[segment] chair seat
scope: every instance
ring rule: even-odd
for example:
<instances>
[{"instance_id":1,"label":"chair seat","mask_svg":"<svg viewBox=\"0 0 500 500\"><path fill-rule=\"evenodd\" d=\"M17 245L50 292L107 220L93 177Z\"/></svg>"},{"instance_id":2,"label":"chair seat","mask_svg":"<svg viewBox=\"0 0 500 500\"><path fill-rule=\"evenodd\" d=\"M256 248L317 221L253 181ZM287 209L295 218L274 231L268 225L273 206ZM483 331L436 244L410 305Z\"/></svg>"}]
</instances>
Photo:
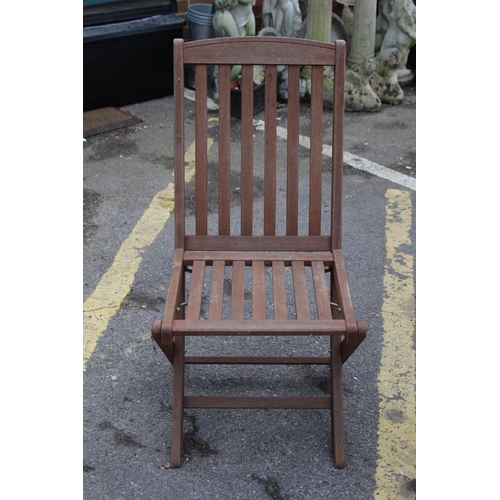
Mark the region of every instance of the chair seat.
<instances>
[{"instance_id":1,"label":"chair seat","mask_svg":"<svg viewBox=\"0 0 500 500\"><path fill-rule=\"evenodd\" d=\"M339 304L331 303L329 281L335 268L334 252L241 252L237 251L211 252L185 251L182 257L182 263L176 267L178 273L187 272L191 277L186 288L187 301L177 305L177 310L186 307L185 316L173 319L171 326L171 335L344 335L358 326L354 323L348 324ZM341 296L344 288L340 287L341 302L349 306L350 298ZM171 279L172 287L182 279Z\"/></svg>"}]
</instances>

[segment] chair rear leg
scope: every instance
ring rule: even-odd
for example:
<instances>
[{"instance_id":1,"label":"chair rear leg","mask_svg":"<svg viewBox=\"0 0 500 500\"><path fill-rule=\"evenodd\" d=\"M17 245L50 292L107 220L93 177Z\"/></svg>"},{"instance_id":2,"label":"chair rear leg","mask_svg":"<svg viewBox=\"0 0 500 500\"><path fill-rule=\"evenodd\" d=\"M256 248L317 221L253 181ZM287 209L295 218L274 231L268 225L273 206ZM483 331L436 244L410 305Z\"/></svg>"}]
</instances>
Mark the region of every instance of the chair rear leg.
<instances>
[{"instance_id":1,"label":"chair rear leg","mask_svg":"<svg viewBox=\"0 0 500 500\"><path fill-rule=\"evenodd\" d=\"M180 467L182 460L183 436L183 419L184 377L184 345L185 341L184 337L174 337L174 344L173 377L172 418L171 447L171 456L170 467Z\"/></svg>"},{"instance_id":2,"label":"chair rear leg","mask_svg":"<svg viewBox=\"0 0 500 500\"><path fill-rule=\"evenodd\" d=\"M332 403L331 416L332 440L332 450L334 461L335 468L341 468L345 467L344 452L343 413L342 380L342 362L341 343L342 339L338 336L331 336L331 341L330 382Z\"/></svg>"}]
</instances>

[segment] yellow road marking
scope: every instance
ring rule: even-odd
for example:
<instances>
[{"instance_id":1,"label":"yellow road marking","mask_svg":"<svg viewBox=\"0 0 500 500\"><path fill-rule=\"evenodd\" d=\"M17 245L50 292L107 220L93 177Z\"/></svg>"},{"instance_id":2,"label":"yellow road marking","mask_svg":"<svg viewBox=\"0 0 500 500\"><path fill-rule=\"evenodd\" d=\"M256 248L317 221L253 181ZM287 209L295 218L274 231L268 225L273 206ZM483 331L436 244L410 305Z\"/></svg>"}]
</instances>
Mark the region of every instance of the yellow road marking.
<instances>
[{"instance_id":1,"label":"yellow road marking","mask_svg":"<svg viewBox=\"0 0 500 500\"><path fill-rule=\"evenodd\" d=\"M93 293L85 302L83 306L83 368L94 351L100 337L107 327L110 320L119 309L123 301L129 292L137 271L142 260L145 249L152 244L160 232L164 227L174 208L174 183L169 183L165 189L156 194L149 206L120 248L111 266L102 277ZM193 141L185 153L185 182L189 183L193 179L195 171L195 146ZM209 137L207 147L208 149L215 141Z\"/></svg>"},{"instance_id":2,"label":"yellow road marking","mask_svg":"<svg viewBox=\"0 0 500 500\"><path fill-rule=\"evenodd\" d=\"M414 257L404 251L404 245L411 245L410 232L412 216L412 206L409 192L390 188L386 193L386 253L387 261L384 278L385 297L382 308L384 335L380 373L378 377L379 405L378 448L379 457L375 474L376 486L374 497L378 500L394 500L415 498L416 460L416 447L415 356L413 336L415 327L414 278Z\"/></svg>"}]
</instances>

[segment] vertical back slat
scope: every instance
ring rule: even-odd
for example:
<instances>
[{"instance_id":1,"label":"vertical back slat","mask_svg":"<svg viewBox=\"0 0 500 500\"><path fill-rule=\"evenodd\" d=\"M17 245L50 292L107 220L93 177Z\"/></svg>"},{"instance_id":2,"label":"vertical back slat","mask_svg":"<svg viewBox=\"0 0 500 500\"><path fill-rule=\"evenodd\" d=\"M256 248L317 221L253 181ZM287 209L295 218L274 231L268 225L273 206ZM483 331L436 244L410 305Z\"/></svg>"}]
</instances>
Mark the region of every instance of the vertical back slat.
<instances>
[{"instance_id":1,"label":"vertical back slat","mask_svg":"<svg viewBox=\"0 0 500 500\"><path fill-rule=\"evenodd\" d=\"M342 242L342 186L343 164L343 131L345 99L344 90L345 84L344 80L346 51L344 42L339 39L336 43L336 63L334 69L334 94L332 138L332 188L331 219L332 249L340 249Z\"/></svg>"},{"instance_id":2,"label":"vertical back slat","mask_svg":"<svg viewBox=\"0 0 500 500\"><path fill-rule=\"evenodd\" d=\"M184 42L181 38L174 40L174 102L175 111L174 118L174 154L175 192L174 196L175 204L175 248L184 248L185 222L185 218L184 201L185 197L184 186L184 157L185 153L184 134L184 63L183 46Z\"/></svg>"},{"instance_id":3,"label":"vertical back slat","mask_svg":"<svg viewBox=\"0 0 500 500\"><path fill-rule=\"evenodd\" d=\"M288 99L287 103L288 109L287 144L287 201L286 224L286 234L291 236L298 234L298 170L299 148L299 110L300 96L299 92L300 80L300 66L288 66Z\"/></svg>"},{"instance_id":4,"label":"vertical back slat","mask_svg":"<svg viewBox=\"0 0 500 500\"><path fill-rule=\"evenodd\" d=\"M195 193L196 202L196 235L207 235L207 150L207 69L206 65L196 65L195 70L195 85L196 89L195 98L195 126L196 144L195 148L196 162Z\"/></svg>"},{"instance_id":5,"label":"vertical back slat","mask_svg":"<svg viewBox=\"0 0 500 500\"><path fill-rule=\"evenodd\" d=\"M311 139L310 144L311 148L310 155L310 184L309 207L309 235L321 235L321 202L322 198L321 194L322 158L323 124L323 66L313 66L311 80L311 114L310 121Z\"/></svg>"},{"instance_id":6,"label":"vertical back slat","mask_svg":"<svg viewBox=\"0 0 500 500\"><path fill-rule=\"evenodd\" d=\"M221 65L219 68L219 135L218 139L219 143L219 162L218 177L219 191L218 195L219 205L218 209L219 225L219 235L230 235L230 143L230 65Z\"/></svg>"},{"instance_id":7,"label":"vertical back slat","mask_svg":"<svg viewBox=\"0 0 500 500\"><path fill-rule=\"evenodd\" d=\"M277 94L276 90L277 82L277 66L267 65L265 71L265 129L264 133L265 137L264 156L264 235L269 236L275 235L276 221L276 104Z\"/></svg>"},{"instance_id":8,"label":"vertical back slat","mask_svg":"<svg viewBox=\"0 0 500 500\"><path fill-rule=\"evenodd\" d=\"M241 95L241 116L242 126L241 149L241 235L252 235L253 231L253 130L253 66L245 65L242 68Z\"/></svg>"},{"instance_id":9,"label":"vertical back slat","mask_svg":"<svg viewBox=\"0 0 500 500\"><path fill-rule=\"evenodd\" d=\"M265 320L266 318L265 284L265 267L263 261L254 261L252 264L252 318L255 320Z\"/></svg>"}]
</instances>

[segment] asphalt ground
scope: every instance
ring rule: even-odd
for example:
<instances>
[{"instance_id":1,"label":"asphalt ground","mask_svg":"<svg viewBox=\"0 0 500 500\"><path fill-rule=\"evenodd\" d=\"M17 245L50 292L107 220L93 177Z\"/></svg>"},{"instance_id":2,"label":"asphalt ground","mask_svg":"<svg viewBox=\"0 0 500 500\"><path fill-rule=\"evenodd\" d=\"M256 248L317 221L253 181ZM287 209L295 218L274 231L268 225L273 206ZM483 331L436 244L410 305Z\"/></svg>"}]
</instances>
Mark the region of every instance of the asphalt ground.
<instances>
[{"instance_id":1,"label":"asphalt ground","mask_svg":"<svg viewBox=\"0 0 500 500\"><path fill-rule=\"evenodd\" d=\"M414 428L414 392L401 391L391 399L399 400L402 410L385 409L381 374L398 366L398 349L388 342L391 290L386 277L398 274L398 283L410 283L410 299L402 313L409 339L403 347L411 357L406 371L414 372L414 311L415 189L399 182L403 177L412 183L416 176L416 87L405 87L406 100L401 106L385 106L377 113L347 113L345 120L345 151L352 155L344 168L344 223L343 248L356 316L368 321L368 337L344 366L344 422L347 466L342 470L334 469L330 445L330 415L326 410L186 410L184 463L180 469L169 468L172 366L150 338L150 322L161 315L166 292L173 247L173 216L167 203L165 221L146 244L132 230L147 220L152 201L173 182L173 97L168 97L127 106L126 110L143 121L129 127L89 137L83 144L84 205L83 278L84 323L100 316L99 299L109 316L103 330L94 333L96 342L84 348L83 453L83 495L86 500L171 499L334 499L415 498L415 442L401 443L407 454L404 474L385 455L396 444L384 443L383 422L389 414L396 430L402 428L404 419ZM228 396L243 387L250 394L299 394L322 395L329 391L325 367L215 367L187 370L186 393L208 392ZM299 339L297 344L280 342L271 345L279 354L312 353L323 347L322 340ZM395 257L389 253L391 229L397 232L406 223L407 239L397 245L402 254ZM401 175L392 180L356 167L363 161ZM211 340L188 345L192 353L216 348ZM243 346L225 338L221 347L229 353L238 352ZM123 263L124 247L134 250L137 264ZM270 347L249 342L247 347L267 352ZM402 262L404 268L392 273L391 260ZM115 304L106 303L106 292L117 295ZM232 133L239 134L239 122L235 118ZM415 388L411 372L404 383ZM306 138L311 133L306 124L300 131ZM278 141L278 154L286 142ZM325 112L325 131L329 124Z\"/></svg>"}]
</instances>

